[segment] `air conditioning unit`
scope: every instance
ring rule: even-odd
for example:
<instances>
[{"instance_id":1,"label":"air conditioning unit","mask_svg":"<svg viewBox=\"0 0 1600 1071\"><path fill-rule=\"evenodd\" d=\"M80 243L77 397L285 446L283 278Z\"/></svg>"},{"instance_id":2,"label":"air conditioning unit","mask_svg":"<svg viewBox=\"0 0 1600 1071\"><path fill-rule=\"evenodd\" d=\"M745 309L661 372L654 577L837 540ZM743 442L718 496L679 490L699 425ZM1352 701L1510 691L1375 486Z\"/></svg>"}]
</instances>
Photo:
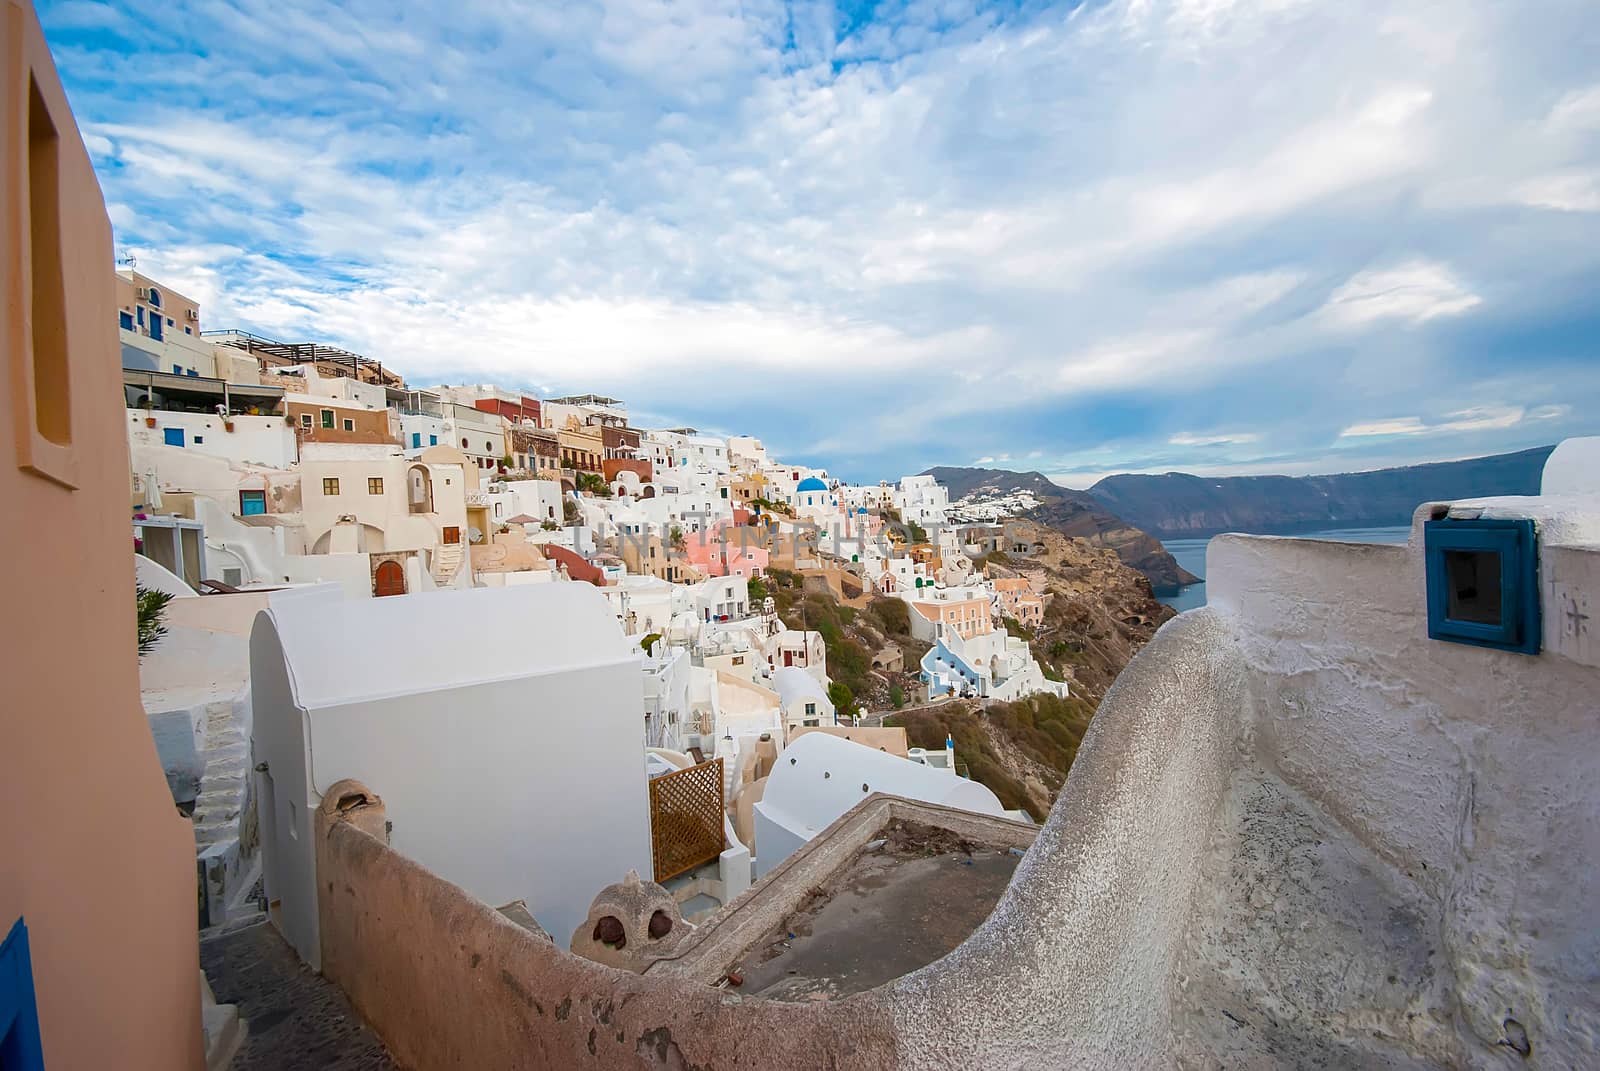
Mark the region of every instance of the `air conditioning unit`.
<instances>
[{"instance_id":1,"label":"air conditioning unit","mask_svg":"<svg viewBox=\"0 0 1600 1071\"><path fill-rule=\"evenodd\" d=\"M150 294L150 289L147 287L136 287L136 293L137 299L143 301L148 301Z\"/></svg>"},{"instance_id":2,"label":"air conditioning unit","mask_svg":"<svg viewBox=\"0 0 1600 1071\"><path fill-rule=\"evenodd\" d=\"M190 308L185 310L185 320L198 322L198 312L196 309Z\"/></svg>"}]
</instances>

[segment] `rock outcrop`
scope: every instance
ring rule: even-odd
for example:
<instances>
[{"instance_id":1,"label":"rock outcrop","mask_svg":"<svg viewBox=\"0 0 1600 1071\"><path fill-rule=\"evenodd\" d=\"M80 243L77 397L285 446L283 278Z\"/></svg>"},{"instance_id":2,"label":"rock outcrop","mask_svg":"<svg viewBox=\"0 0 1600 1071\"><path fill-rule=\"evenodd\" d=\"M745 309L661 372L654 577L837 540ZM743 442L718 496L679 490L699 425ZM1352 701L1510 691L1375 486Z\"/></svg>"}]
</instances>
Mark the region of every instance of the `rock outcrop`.
<instances>
[{"instance_id":1,"label":"rock outcrop","mask_svg":"<svg viewBox=\"0 0 1600 1071\"><path fill-rule=\"evenodd\" d=\"M938 467L925 471L947 488L953 501L973 497L1001 498L1024 491L1038 501L1038 505L1021 516L1043 524L1070 538L1083 538L1093 545L1112 549L1124 562L1145 575L1158 590L1166 590L1197 582L1199 578L1183 569L1155 537L1123 519L1089 493L1063 488L1037 471L1025 472L980 468Z\"/></svg>"}]
</instances>

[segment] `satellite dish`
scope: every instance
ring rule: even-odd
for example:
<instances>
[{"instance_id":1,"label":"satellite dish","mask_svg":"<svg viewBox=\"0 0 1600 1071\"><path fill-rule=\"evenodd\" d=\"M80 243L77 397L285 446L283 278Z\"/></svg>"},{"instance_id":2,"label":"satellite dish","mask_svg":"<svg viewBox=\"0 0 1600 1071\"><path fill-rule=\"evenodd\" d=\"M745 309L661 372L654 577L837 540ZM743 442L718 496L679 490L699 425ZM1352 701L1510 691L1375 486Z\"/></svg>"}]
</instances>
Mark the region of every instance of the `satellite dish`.
<instances>
[{"instance_id":1,"label":"satellite dish","mask_svg":"<svg viewBox=\"0 0 1600 1071\"><path fill-rule=\"evenodd\" d=\"M469 541L473 543L481 542L484 534L476 527L468 527L468 533Z\"/></svg>"}]
</instances>

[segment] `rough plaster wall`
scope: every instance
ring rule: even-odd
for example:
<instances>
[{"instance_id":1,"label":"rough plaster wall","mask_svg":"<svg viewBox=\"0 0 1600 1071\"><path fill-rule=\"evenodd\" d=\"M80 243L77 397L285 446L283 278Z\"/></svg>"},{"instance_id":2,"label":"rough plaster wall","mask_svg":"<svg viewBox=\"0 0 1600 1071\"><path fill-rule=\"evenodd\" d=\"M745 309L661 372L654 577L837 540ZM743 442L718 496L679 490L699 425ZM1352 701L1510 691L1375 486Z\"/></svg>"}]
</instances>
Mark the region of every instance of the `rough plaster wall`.
<instances>
[{"instance_id":1,"label":"rough plaster wall","mask_svg":"<svg viewBox=\"0 0 1600 1071\"><path fill-rule=\"evenodd\" d=\"M1176 975L1190 900L1204 861L1205 838L1228 786L1241 681L1231 636L1218 615L1199 611L1169 623L1158 640L1163 656L1137 658L1116 682L1091 726L1056 806L990 919L951 955L888 987L909 1067L1034 1067L1119 1068L1167 1066L1172 1012L1167 982Z\"/></svg>"},{"instance_id":2,"label":"rough plaster wall","mask_svg":"<svg viewBox=\"0 0 1600 1071\"><path fill-rule=\"evenodd\" d=\"M1031 1068L1600 1067L1600 804L1594 736L1600 680L1594 668L1555 653L1533 658L1426 640L1417 549L1222 537L1212 543L1210 606L1170 621L1108 692L1054 810L991 917L953 954L889 985L839 1002L806 1007L739 998L676 980L604 973L531 938L375 841L338 835L324 845L350 883L324 888L324 951L353 965L329 968L403 1059L421 1066L554 1066Z\"/></svg>"},{"instance_id":3,"label":"rough plaster wall","mask_svg":"<svg viewBox=\"0 0 1600 1071\"><path fill-rule=\"evenodd\" d=\"M481 1071L539 1068L788 1069L857 1068L870 1071L898 1066L893 1033L882 1007L869 996L822 1006L751 1000L695 982L639 976L574 956L520 927L347 822L318 837L323 972L345 990L402 1065L419 1068L470 1068Z\"/></svg>"},{"instance_id":4,"label":"rough plaster wall","mask_svg":"<svg viewBox=\"0 0 1600 1071\"><path fill-rule=\"evenodd\" d=\"M1600 717L1600 674L1555 653L1532 657L1432 641L1426 637L1419 547L1376 547L1225 537L1215 541L1207 572L1222 579L1209 593L1220 611L1253 625L1240 633L1241 654L1250 666L1247 725L1264 783L1275 777L1295 787L1349 857L1363 859L1376 884L1359 872L1330 878L1326 893L1306 905L1337 912L1353 897L1375 896L1359 938L1380 963L1425 942L1437 955L1443 1006L1420 985L1412 1040L1393 1023L1375 1028L1399 1035L1398 1050L1456 1066L1498 1066L1528 1049L1534 1066L1576 1067L1600 1064L1600 875L1600 802L1594 732ZM1385 1003L1385 987L1357 977L1334 989L1307 989L1324 1010ZM1398 913L1421 914L1426 924L1403 949L1388 948L1374 925ZM1319 946L1336 955L1348 942L1331 941Z\"/></svg>"}]
</instances>

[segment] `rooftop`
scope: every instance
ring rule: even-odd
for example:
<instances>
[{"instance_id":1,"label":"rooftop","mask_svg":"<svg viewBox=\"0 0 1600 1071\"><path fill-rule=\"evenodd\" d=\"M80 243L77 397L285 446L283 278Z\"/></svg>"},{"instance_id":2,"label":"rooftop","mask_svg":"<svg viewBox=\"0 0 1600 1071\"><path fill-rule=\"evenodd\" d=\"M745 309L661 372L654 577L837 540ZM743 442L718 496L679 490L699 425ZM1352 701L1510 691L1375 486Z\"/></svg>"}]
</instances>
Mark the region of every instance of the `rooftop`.
<instances>
[{"instance_id":1,"label":"rooftop","mask_svg":"<svg viewBox=\"0 0 1600 1071\"><path fill-rule=\"evenodd\" d=\"M1010 881L1023 850L974 843L949 830L896 819L758 941L729 973L742 976L742 993L789 1001L828 1000L874 988L941 958L965 940L989 914Z\"/></svg>"}]
</instances>

